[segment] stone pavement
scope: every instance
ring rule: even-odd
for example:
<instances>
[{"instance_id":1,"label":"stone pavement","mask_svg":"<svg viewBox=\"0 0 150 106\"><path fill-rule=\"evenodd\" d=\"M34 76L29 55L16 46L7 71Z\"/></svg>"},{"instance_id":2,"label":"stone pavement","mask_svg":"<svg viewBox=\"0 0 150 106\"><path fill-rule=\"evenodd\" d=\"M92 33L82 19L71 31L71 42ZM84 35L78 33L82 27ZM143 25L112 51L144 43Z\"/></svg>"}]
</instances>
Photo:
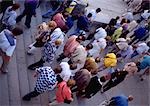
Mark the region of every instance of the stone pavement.
<instances>
[{"instance_id":1,"label":"stone pavement","mask_svg":"<svg viewBox=\"0 0 150 106\"><path fill-rule=\"evenodd\" d=\"M40 52L36 52L35 56L30 56L26 55L26 52L29 44L34 41L34 37L36 26L42 22L43 21L48 21L44 19L42 19L41 14L45 12L47 10L47 6L44 5L46 4L42 4L40 9L39 7L37 10L37 17L32 19L32 25L30 29L26 29L24 25L23 26L24 20L22 20L22 23L19 23L19 26L24 28L24 34L23 34L16 39L18 40L16 50L14 54L8 67L8 71L9 71L7 75L0 75L0 106L47 106L48 100L48 96L49 94L51 100L54 95L54 91L52 91L48 94L49 93L45 93L33 99L29 102L25 102L21 100L21 97L25 95L27 93L33 90L36 78L32 77L34 72L35 71L27 70L27 66L36 61L39 60L40 56ZM126 80L122 83L103 94L100 93L100 92L90 99L76 98L76 96L73 97L75 97L75 101L73 101L70 105L71 106L98 106L103 100L110 99L112 96L116 96L122 94L128 95L131 94L134 96L134 100L128 105L131 106L150 106L150 97L149 99L150 92L150 88L149 84L150 78L148 78L142 82L141 83L137 75ZM124 13L126 8L126 4L121 0L89 0L89 7L87 8L95 8L99 7L103 10L102 11L99 15L96 20L98 21L107 23L110 19L110 18L115 17ZM17 0L20 4L21 2L21 8L18 12L18 13L22 12L24 6L23 5L23 1ZM55 60L52 66L56 68L56 62ZM66 104L65 104L61 105L62 106L70 106ZM62 51L62 48L58 49Z\"/></svg>"}]
</instances>

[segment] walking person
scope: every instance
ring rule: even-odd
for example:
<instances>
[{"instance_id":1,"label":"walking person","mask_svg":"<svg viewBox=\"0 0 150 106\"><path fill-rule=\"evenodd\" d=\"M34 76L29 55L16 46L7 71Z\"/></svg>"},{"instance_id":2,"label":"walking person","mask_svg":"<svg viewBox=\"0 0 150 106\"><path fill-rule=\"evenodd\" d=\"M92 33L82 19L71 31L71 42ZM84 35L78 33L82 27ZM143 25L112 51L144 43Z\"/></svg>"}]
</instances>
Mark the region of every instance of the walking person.
<instances>
[{"instance_id":1,"label":"walking person","mask_svg":"<svg viewBox=\"0 0 150 106\"><path fill-rule=\"evenodd\" d=\"M0 34L0 54L2 57L3 62L1 67L0 70L1 72L5 74L6 72L7 74L7 69L6 69L12 56L16 46L16 37L22 34L23 32L23 30L19 28L15 27L17 28L15 28L11 31L7 30L9 29L4 29Z\"/></svg>"},{"instance_id":2,"label":"walking person","mask_svg":"<svg viewBox=\"0 0 150 106\"><path fill-rule=\"evenodd\" d=\"M54 89L57 84L56 76L54 72L51 67L45 66L46 67L41 67L37 69L36 70L35 75L34 73L34 77L37 77L36 86L35 84L34 91L31 92L25 95L22 99L25 101L30 101L32 97L33 98L36 97L44 92L49 91Z\"/></svg>"},{"instance_id":3,"label":"walking person","mask_svg":"<svg viewBox=\"0 0 150 106\"><path fill-rule=\"evenodd\" d=\"M25 24L27 28L30 28L32 26L30 25L32 16L35 16L36 18L36 9L38 1L36 0L25 0L24 6L24 10L22 14L17 17L17 23L21 21L24 16L26 16Z\"/></svg>"},{"instance_id":4,"label":"walking person","mask_svg":"<svg viewBox=\"0 0 150 106\"><path fill-rule=\"evenodd\" d=\"M5 29L6 28L10 30L11 30L15 27L16 23L17 14L16 10L19 9L20 5L16 3L17 4L13 4L13 5L8 7L5 12L2 18L2 25L1 30Z\"/></svg>"}]
</instances>

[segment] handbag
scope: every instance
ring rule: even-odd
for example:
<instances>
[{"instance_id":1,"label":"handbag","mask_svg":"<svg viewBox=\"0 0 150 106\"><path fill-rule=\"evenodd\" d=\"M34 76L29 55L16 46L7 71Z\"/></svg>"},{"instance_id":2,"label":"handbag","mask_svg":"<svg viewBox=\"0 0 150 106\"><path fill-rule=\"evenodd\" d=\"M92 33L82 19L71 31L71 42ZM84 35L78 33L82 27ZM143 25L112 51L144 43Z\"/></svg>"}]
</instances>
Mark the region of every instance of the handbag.
<instances>
[{"instance_id":1,"label":"handbag","mask_svg":"<svg viewBox=\"0 0 150 106\"><path fill-rule=\"evenodd\" d=\"M63 93L62 92L64 88L65 85L63 85L62 89L61 94L64 100L64 103L70 104L71 102L71 100L67 100L69 99L63 97Z\"/></svg>"}]
</instances>

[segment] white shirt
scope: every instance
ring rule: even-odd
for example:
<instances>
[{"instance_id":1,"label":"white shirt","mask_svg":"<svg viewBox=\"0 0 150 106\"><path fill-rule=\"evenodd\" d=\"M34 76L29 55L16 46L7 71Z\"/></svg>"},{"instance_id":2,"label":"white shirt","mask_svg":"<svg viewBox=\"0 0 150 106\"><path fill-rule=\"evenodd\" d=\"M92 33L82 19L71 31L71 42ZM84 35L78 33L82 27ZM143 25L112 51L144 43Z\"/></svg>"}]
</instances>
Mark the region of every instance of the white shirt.
<instances>
[{"instance_id":1,"label":"white shirt","mask_svg":"<svg viewBox=\"0 0 150 106\"><path fill-rule=\"evenodd\" d=\"M123 17L131 21L134 19L133 14L132 12L128 12L124 14L123 13Z\"/></svg>"},{"instance_id":2,"label":"white shirt","mask_svg":"<svg viewBox=\"0 0 150 106\"><path fill-rule=\"evenodd\" d=\"M4 33L4 31L9 32L7 33L13 34L8 30L7 29L3 30L0 34L0 49L4 52L5 52L7 56L12 56L16 46L16 39L14 39L15 45L13 46L11 46L6 37Z\"/></svg>"},{"instance_id":3,"label":"white shirt","mask_svg":"<svg viewBox=\"0 0 150 106\"><path fill-rule=\"evenodd\" d=\"M142 53L148 52L149 48L146 43L142 43L138 44L138 46L136 50L139 54L144 54Z\"/></svg>"},{"instance_id":4,"label":"white shirt","mask_svg":"<svg viewBox=\"0 0 150 106\"><path fill-rule=\"evenodd\" d=\"M138 23L134 20L128 24L128 29L130 32L138 26Z\"/></svg>"},{"instance_id":5,"label":"white shirt","mask_svg":"<svg viewBox=\"0 0 150 106\"><path fill-rule=\"evenodd\" d=\"M90 12L92 14L91 21L94 21L96 17L96 10L92 9L91 10L87 10L86 17Z\"/></svg>"},{"instance_id":6,"label":"white shirt","mask_svg":"<svg viewBox=\"0 0 150 106\"><path fill-rule=\"evenodd\" d=\"M148 19L150 16L150 12L147 12L150 10L145 10L143 14L140 15L145 19Z\"/></svg>"},{"instance_id":7,"label":"white shirt","mask_svg":"<svg viewBox=\"0 0 150 106\"><path fill-rule=\"evenodd\" d=\"M62 69L62 72L59 74L64 81L68 81L70 79L71 73L70 67L68 63L66 62L61 62L60 65Z\"/></svg>"},{"instance_id":8,"label":"white shirt","mask_svg":"<svg viewBox=\"0 0 150 106\"><path fill-rule=\"evenodd\" d=\"M13 7L11 6L6 9L2 22L3 20L3 23L9 26L13 26L11 27L15 26L16 22L17 15L16 11L12 10L12 11L9 10Z\"/></svg>"},{"instance_id":9,"label":"white shirt","mask_svg":"<svg viewBox=\"0 0 150 106\"><path fill-rule=\"evenodd\" d=\"M101 38L97 40L94 40L92 44L93 46L93 48L87 52L89 53L89 54L95 58L99 56L101 50L105 49L105 48L107 44L106 45L106 40L103 38Z\"/></svg>"},{"instance_id":10,"label":"white shirt","mask_svg":"<svg viewBox=\"0 0 150 106\"><path fill-rule=\"evenodd\" d=\"M103 29L102 27L97 29L96 30L97 33L95 33L94 37L97 41L99 38L105 38L107 35L107 31L106 33L105 29Z\"/></svg>"},{"instance_id":11,"label":"white shirt","mask_svg":"<svg viewBox=\"0 0 150 106\"><path fill-rule=\"evenodd\" d=\"M63 44L64 38L64 34L61 30L60 28L56 28L52 33L50 36L51 42L55 42L57 39L61 39L61 40Z\"/></svg>"}]
</instances>

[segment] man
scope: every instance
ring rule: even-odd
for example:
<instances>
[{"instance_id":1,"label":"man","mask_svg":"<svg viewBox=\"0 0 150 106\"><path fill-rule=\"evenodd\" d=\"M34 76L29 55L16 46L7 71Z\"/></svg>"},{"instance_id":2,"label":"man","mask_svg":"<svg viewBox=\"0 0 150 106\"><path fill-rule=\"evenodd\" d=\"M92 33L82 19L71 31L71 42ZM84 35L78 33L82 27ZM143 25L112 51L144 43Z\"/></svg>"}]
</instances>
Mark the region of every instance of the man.
<instances>
[{"instance_id":1,"label":"man","mask_svg":"<svg viewBox=\"0 0 150 106\"><path fill-rule=\"evenodd\" d=\"M30 28L31 26L30 27L31 19L33 15L36 16L36 12L37 2L39 1L35 0L25 0L24 8L25 8L22 14L17 17L17 23L21 21L24 16L26 16L26 19L25 24L27 28Z\"/></svg>"},{"instance_id":2,"label":"man","mask_svg":"<svg viewBox=\"0 0 150 106\"><path fill-rule=\"evenodd\" d=\"M88 15L90 12L92 14L91 21L94 21L96 17L97 14L101 12L101 9L99 8L95 9L97 10L92 9L88 11L87 9L86 15Z\"/></svg>"},{"instance_id":3,"label":"man","mask_svg":"<svg viewBox=\"0 0 150 106\"><path fill-rule=\"evenodd\" d=\"M36 85L35 86L34 91L31 92L25 95L22 99L26 101L30 101L31 99L32 98L37 96L44 92L51 90L53 90L57 84L56 77L55 73L54 72L51 67L45 66L46 67L41 67L37 69L36 70L35 75L34 73L34 77L37 77Z\"/></svg>"},{"instance_id":4,"label":"man","mask_svg":"<svg viewBox=\"0 0 150 106\"><path fill-rule=\"evenodd\" d=\"M105 29L106 26L104 24L103 26L97 29L96 30L95 34L94 35L95 40L98 40L100 38L106 38L107 34L106 30Z\"/></svg>"},{"instance_id":5,"label":"man","mask_svg":"<svg viewBox=\"0 0 150 106\"><path fill-rule=\"evenodd\" d=\"M109 100L111 101L109 105L107 106L128 106L128 102L132 101L133 100L133 96L131 95L130 95L127 97L123 95L121 95L119 96L113 97Z\"/></svg>"},{"instance_id":6,"label":"man","mask_svg":"<svg viewBox=\"0 0 150 106\"><path fill-rule=\"evenodd\" d=\"M57 39L56 41L52 42L50 41L46 43L45 44L42 50L42 58L37 62L28 66L28 69L33 70L34 70L39 67L42 67L45 62L49 62L47 63L52 64L53 61L56 54L56 51L61 44L62 43L61 39Z\"/></svg>"},{"instance_id":7,"label":"man","mask_svg":"<svg viewBox=\"0 0 150 106\"><path fill-rule=\"evenodd\" d=\"M23 30L19 28L15 27L17 28L15 28L11 31L7 30L8 29L3 30L0 34L0 54L2 57L3 61L2 65L0 69L1 72L5 74L6 72L7 74L7 70L6 69L11 57L12 57L14 51L16 46L16 36L17 36L23 33Z\"/></svg>"},{"instance_id":8,"label":"man","mask_svg":"<svg viewBox=\"0 0 150 106\"><path fill-rule=\"evenodd\" d=\"M7 28L11 30L13 29L16 24L17 13L16 10L19 9L20 5L18 4L13 4L13 5L8 7L6 10L2 19L3 29Z\"/></svg>"},{"instance_id":9,"label":"man","mask_svg":"<svg viewBox=\"0 0 150 106\"><path fill-rule=\"evenodd\" d=\"M123 81L124 81L124 80L128 74L128 72L126 71L115 71L117 72L113 72L111 75L111 77L109 81L103 86L103 90L102 93L112 88L113 87L114 87Z\"/></svg>"},{"instance_id":10,"label":"man","mask_svg":"<svg viewBox=\"0 0 150 106\"><path fill-rule=\"evenodd\" d=\"M81 42L85 40L85 37L83 36L79 36L81 35L77 36L74 35L70 37L67 41L64 47L63 52L60 56L61 57L57 58L57 61L61 61L63 59L67 57L70 57L71 55L75 50L78 45L80 45L80 41Z\"/></svg>"}]
</instances>

